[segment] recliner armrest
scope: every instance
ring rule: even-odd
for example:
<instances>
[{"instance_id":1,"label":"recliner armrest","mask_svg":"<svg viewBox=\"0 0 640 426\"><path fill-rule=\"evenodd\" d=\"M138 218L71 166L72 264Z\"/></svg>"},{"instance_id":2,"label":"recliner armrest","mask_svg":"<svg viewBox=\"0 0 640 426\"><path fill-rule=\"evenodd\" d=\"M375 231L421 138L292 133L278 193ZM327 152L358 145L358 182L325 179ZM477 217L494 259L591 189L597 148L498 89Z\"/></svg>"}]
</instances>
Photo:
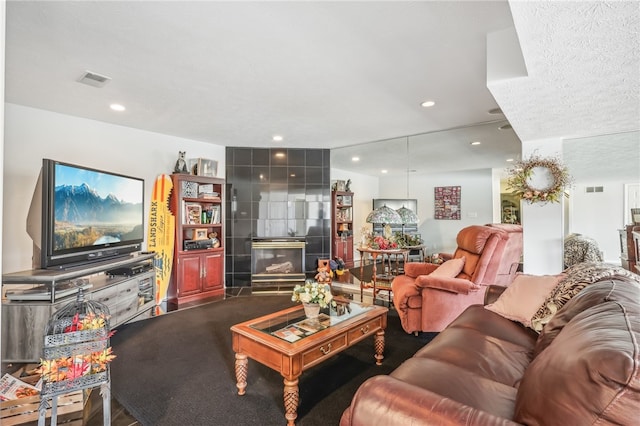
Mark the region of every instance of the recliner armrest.
<instances>
[{"instance_id":1,"label":"recliner armrest","mask_svg":"<svg viewBox=\"0 0 640 426\"><path fill-rule=\"evenodd\" d=\"M422 275L417 277L415 282L416 286L424 288L432 288L460 294L469 294L469 292L478 291L482 286L474 283L466 279L459 278L437 277L429 275Z\"/></svg>"}]
</instances>

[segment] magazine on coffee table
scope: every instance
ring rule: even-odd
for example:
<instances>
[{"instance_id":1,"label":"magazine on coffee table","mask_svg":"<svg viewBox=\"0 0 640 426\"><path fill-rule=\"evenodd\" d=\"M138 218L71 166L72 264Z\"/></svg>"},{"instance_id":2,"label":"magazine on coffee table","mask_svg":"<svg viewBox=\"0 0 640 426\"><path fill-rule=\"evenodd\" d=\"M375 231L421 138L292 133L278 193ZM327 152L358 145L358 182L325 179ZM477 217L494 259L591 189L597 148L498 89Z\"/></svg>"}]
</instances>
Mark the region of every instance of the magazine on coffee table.
<instances>
[{"instance_id":1,"label":"magazine on coffee table","mask_svg":"<svg viewBox=\"0 0 640 426\"><path fill-rule=\"evenodd\" d=\"M306 336L310 335L327 328L331 323L331 319L329 315L324 314L320 314L317 319L307 319L297 322L275 331L272 334L282 339L290 342L294 342Z\"/></svg>"}]
</instances>

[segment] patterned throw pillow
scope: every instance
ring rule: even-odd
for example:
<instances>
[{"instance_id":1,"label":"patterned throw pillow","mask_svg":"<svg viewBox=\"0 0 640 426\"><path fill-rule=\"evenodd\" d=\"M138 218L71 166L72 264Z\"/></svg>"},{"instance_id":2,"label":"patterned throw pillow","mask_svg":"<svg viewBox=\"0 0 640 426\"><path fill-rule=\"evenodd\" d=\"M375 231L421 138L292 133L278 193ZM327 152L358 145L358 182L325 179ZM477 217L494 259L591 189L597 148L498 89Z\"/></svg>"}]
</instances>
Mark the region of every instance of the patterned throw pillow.
<instances>
[{"instance_id":1,"label":"patterned throw pillow","mask_svg":"<svg viewBox=\"0 0 640 426\"><path fill-rule=\"evenodd\" d=\"M566 275L555 288L540 307L531 320L531 326L535 331L540 332L558 310L568 301L588 285L597 282L602 279L620 276L635 279L640 286L640 276L632 273L618 266L604 263L594 262L583 262L567 268L564 272Z\"/></svg>"}]
</instances>

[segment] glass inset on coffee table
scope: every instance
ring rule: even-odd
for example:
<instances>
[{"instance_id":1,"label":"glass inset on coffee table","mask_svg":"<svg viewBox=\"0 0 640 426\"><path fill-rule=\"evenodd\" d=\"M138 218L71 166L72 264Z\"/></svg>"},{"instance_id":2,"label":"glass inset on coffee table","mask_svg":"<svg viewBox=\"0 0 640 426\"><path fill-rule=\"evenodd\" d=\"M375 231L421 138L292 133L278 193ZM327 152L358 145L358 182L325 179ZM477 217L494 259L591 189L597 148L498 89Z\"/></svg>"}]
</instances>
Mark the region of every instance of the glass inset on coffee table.
<instances>
[{"instance_id":1,"label":"glass inset on coffee table","mask_svg":"<svg viewBox=\"0 0 640 426\"><path fill-rule=\"evenodd\" d=\"M235 367L238 395L246 393L248 357L282 373L284 380L284 399L285 415L289 426L293 426L297 417L297 410L299 399L298 380L303 371L318 364L370 336L374 336L374 356L377 365L381 365L384 351L384 331L386 327L388 309L384 307L350 302L337 311L333 309L324 311L318 319L310 320L305 317L302 304L275 313L241 323L231 327L233 349L236 355Z\"/></svg>"}]
</instances>

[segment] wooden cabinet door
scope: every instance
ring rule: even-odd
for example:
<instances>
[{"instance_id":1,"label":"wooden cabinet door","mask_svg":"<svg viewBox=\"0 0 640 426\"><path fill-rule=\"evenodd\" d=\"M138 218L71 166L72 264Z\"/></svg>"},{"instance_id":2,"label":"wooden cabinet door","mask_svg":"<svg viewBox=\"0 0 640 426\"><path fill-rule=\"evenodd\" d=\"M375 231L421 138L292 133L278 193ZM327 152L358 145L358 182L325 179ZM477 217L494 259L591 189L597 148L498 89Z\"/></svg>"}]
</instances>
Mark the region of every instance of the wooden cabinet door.
<instances>
[{"instance_id":1,"label":"wooden cabinet door","mask_svg":"<svg viewBox=\"0 0 640 426\"><path fill-rule=\"evenodd\" d=\"M345 263L346 268L352 268L354 259L353 258L353 237L346 237L344 238L337 238L334 243L334 256L342 258Z\"/></svg>"},{"instance_id":2,"label":"wooden cabinet door","mask_svg":"<svg viewBox=\"0 0 640 426\"><path fill-rule=\"evenodd\" d=\"M202 290L207 291L223 288L223 257L221 253L202 254L204 271L203 276Z\"/></svg>"},{"instance_id":3,"label":"wooden cabinet door","mask_svg":"<svg viewBox=\"0 0 640 426\"><path fill-rule=\"evenodd\" d=\"M178 280L177 287L179 292L178 296L183 297L201 292L201 284L202 280L201 273L201 255L183 255L179 257Z\"/></svg>"}]
</instances>

